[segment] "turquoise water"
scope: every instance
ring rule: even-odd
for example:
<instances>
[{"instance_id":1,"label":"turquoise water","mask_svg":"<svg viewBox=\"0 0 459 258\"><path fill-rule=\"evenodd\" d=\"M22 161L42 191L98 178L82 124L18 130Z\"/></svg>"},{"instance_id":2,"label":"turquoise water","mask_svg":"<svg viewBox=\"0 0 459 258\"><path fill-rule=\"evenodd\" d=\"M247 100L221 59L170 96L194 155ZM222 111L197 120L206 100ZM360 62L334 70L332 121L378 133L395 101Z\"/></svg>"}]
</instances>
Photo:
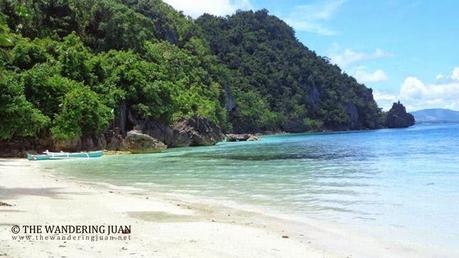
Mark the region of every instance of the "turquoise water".
<instances>
[{"instance_id":1,"label":"turquoise water","mask_svg":"<svg viewBox=\"0 0 459 258\"><path fill-rule=\"evenodd\" d=\"M396 235L406 235L411 240L434 246L459 249L455 246L459 241L459 124L441 124L437 125L421 125L406 129L332 133L317 133L267 136L257 142L223 143L210 147L172 149L160 154L113 156L98 159L43 163L44 167L53 168L58 172L83 179L148 188L157 191L177 192L253 205L286 214L316 218L354 225L371 230L378 228Z\"/></svg>"}]
</instances>

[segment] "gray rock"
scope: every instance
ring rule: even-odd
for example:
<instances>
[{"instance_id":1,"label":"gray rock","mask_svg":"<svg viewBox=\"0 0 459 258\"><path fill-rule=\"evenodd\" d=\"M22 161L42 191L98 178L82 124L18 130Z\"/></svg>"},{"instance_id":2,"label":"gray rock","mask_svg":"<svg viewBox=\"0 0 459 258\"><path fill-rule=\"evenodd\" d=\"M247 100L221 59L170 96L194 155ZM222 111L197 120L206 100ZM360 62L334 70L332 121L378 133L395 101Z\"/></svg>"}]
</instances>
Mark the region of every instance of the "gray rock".
<instances>
[{"instance_id":1,"label":"gray rock","mask_svg":"<svg viewBox=\"0 0 459 258\"><path fill-rule=\"evenodd\" d=\"M411 126L415 124L415 120L412 114L407 113L405 107L399 102L393 104L392 108L387 112L386 116L386 120L385 122L387 127L392 128L405 128Z\"/></svg>"},{"instance_id":2,"label":"gray rock","mask_svg":"<svg viewBox=\"0 0 459 258\"><path fill-rule=\"evenodd\" d=\"M174 142L174 131L171 127L166 125L166 124L156 121L150 120L140 120L142 121L137 121L137 123L134 129L139 130L146 134L150 135L150 136L159 140L166 144L168 146L172 146Z\"/></svg>"},{"instance_id":3,"label":"gray rock","mask_svg":"<svg viewBox=\"0 0 459 258\"><path fill-rule=\"evenodd\" d=\"M127 136L124 141L127 148L127 149L133 153L146 153L159 152L162 150L167 148L167 146L162 142L148 135L136 130L132 130L127 133Z\"/></svg>"},{"instance_id":4,"label":"gray rock","mask_svg":"<svg viewBox=\"0 0 459 258\"><path fill-rule=\"evenodd\" d=\"M186 119L182 119L175 123L172 128L174 131L174 141L171 145L175 147L184 146L203 146L214 145L218 142L223 140L225 137L220 127L215 124L208 119L201 117L196 116Z\"/></svg>"},{"instance_id":5,"label":"gray rock","mask_svg":"<svg viewBox=\"0 0 459 258\"><path fill-rule=\"evenodd\" d=\"M58 151L67 151L71 152L82 151L87 151L94 150L105 149L107 144L103 133L102 135L91 137L92 136L76 138L69 140L54 140L54 146L51 147L51 150Z\"/></svg>"},{"instance_id":6,"label":"gray rock","mask_svg":"<svg viewBox=\"0 0 459 258\"><path fill-rule=\"evenodd\" d=\"M55 140L54 145L54 149L57 151L71 151L69 152L75 151L79 151L81 148L82 142L81 138L73 138L75 139L63 140Z\"/></svg>"},{"instance_id":7,"label":"gray rock","mask_svg":"<svg viewBox=\"0 0 459 258\"><path fill-rule=\"evenodd\" d=\"M106 144L106 148L109 150L118 151L127 149L123 136L120 130L121 129L115 128L114 130L110 130L105 133Z\"/></svg>"},{"instance_id":8,"label":"gray rock","mask_svg":"<svg viewBox=\"0 0 459 258\"><path fill-rule=\"evenodd\" d=\"M250 137L246 140L249 141L258 141L259 139L259 137L255 135L250 135Z\"/></svg>"},{"instance_id":9,"label":"gray rock","mask_svg":"<svg viewBox=\"0 0 459 258\"><path fill-rule=\"evenodd\" d=\"M310 107L312 111L316 112L318 110L320 103L320 95L321 95L318 89L314 84L313 86L309 92L308 93L307 99Z\"/></svg>"},{"instance_id":10,"label":"gray rock","mask_svg":"<svg viewBox=\"0 0 459 258\"><path fill-rule=\"evenodd\" d=\"M206 118L194 116L186 119L181 119L171 126L169 126L163 123L151 120L141 120L132 118L131 120L135 122L134 130L139 130L146 134L163 142L169 147L203 146L213 145L224 139L224 135L219 127Z\"/></svg>"},{"instance_id":11,"label":"gray rock","mask_svg":"<svg viewBox=\"0 0 459 258\"><path fill-rule=\"evenodd\" d=\"M361 128L360 119L357 107L351 102L348 102L346 106L346 112L349 118L350 122L350 129L357 129Z\"/></svg>"},{"instance_id":12,"label":"gray rock","mask_svg":"<svg viewBox=\"0 0 459 258\"><path fill-rule=\"evenodd\" d=\"M258 140L258 137L256 135L250 134L228 134L226 135L226 139L228 142L245 141L254 141Z\"/></svg>"}]
</instances>

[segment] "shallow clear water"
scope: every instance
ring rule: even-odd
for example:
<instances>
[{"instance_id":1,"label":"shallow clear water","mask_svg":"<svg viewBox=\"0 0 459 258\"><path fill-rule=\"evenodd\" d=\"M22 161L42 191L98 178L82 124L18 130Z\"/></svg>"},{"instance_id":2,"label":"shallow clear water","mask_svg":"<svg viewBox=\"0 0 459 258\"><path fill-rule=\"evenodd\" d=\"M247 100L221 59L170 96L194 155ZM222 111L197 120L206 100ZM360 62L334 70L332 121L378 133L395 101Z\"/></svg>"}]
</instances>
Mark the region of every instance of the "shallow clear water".
<instances>
[{"instance_id":1,"label":"shallow clear water","mask_svg":"<svg viewBox=\"0 0 459 258\"><path fill-rule=\"evenodd\" d=\"M229 200L271 209L283 213L329 220L358 226L373 231L377 228L398 236L406 235L408 239L435 246L458 249L459 235L459 124L440 124L436 125L421 125L406 129L353 132L301 134L267 136L257 142L222 143L217 146L173 149L161 154L114 156L109 156L99 159L41 163L48 168L54 168L57 172L83 179L148 188L161 191L186 193L206 197Z\"/></svg>"}]
</instances>

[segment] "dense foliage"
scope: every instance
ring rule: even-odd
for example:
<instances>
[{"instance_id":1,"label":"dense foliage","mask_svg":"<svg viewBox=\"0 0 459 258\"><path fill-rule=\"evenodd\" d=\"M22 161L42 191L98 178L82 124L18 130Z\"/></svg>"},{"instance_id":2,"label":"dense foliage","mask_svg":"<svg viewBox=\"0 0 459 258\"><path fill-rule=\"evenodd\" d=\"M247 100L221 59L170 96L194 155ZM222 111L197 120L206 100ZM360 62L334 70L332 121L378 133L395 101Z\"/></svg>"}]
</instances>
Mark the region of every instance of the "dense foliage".
<instances>
[{"instance_id":1,"label":"dense foliage","mask_svg":"<svg viewBox=\"0 0 459 258\"><path fill-rule=\"evenodd\" d=\"M196 24L160 1L93 1L89 0L49 1L27 1L1 0L0 5L3 20L1 41L8 56L2 57L2 67L8 71L8 79L2 81L2 99L0 109L5 111L1 117L2 131L0 139L10 139L22 136L37 136L49 135L56 139L71 139L96 136L105 130L117 116L124 117L128 115L141 119L150 119L169 124L181 118L197 115L206 117L225 126L226 113L221 102L223 91L213 72L219 70L217 61L204 41L196 35ZM14 31L14 46L4 39L9 30ZM20 122L32 116L36 122L29 125ZM132 127L125 120L123 125ZM18 131L22 126L24 131Z\"/></svg>"},{"instance_id":2,"label":"dense foliage","mask_svg":"<svg viewBox=\"0 0 459 258\"><path fill-rule=\"evenodd\" d=\"M381 125L380 111L373 99L372 92L363 85L357 83L355 79L342 72L338 66L330 64L327 59L318 56L300 43L295 37L293 29L277 18L268 14L266 10L254 12L239 12L232 16L224 18L207 15L201 17L196 21L203 29L213 51L220 61L229 67L233 78L238 78L235 82L237 89L234 95L236 102L241 104L233 112L233 118L240 120L241 130L249 130L245 126L252 123L257 124L260 128L279 127L285 130L303 130L313 127L324 127L330 129L348 129L375 128ZM264 112L260 112L256 107L263 108ZM244 110L244 104L251 108Z\"/></svg>"},{"instance_id":3,"label":"dense foliage","mask_svg":"<svg viewBox=\"0 0 459 258\"><path fill-rule=\"evenodd\" d=\"M323 58L317 56L297 41L291 28L265 11L253 12L240 12L231 17L221 18L206 15L195 21L157 0L0 0L0 77L0 141L26 137L34 139L46 137L57 140L71 140L87 137L95 137L112 127L119 127L123 133L133 128L135 121L150 120L170 125L181 118L197 115L207 117L228 131L302 130L327 128L336 129L374 128L379 126L380 112L374 101L370 90L342 72Z\"/></svg>"}]
</instances>

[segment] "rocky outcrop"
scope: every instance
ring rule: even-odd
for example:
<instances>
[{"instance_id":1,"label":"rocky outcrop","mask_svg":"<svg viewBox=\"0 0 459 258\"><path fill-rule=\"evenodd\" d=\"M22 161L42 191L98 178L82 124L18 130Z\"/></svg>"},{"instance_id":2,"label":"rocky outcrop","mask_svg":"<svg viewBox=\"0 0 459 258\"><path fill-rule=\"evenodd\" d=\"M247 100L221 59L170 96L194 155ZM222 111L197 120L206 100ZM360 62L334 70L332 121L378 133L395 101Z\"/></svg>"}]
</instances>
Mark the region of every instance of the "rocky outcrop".
<instances>
[{"instance_id":1,"label":"rocky outcrop","mask_svg":"<svg viewBox=\"0 0 459 258\"><path fill-rule=\"evenodd\" d=\"M67 140L55 140L53 145L48 149L55 151L68 151L70 152L87 151L105 149L107 144L104 135L96 136L91 136L78 138Z\"/></svg>"},{"instance_id":2,"label":"rocky outcrop","mask_svg":"<svg viewBox=\"0 0 459 258\"><path fill-rule=\"evenodd\" d=\"M37 139L31 139L27 138L10 141L0 141L0 157L25 157L27 153L40 153L46 150L55 151L67 151L71 152L95 150L124 151L130 151L136 153L158 152L168 147L201 146L213 145L220 141L224 140L225 136L219 126L218 126L206 118L196 116L186 119L181 119L172 126L168 126L163 123L151 120L142 120L135 117L127 111L126 119L121 119L101 135L97 136L76 138L72 140L65 140L57 141L48 136ZM118 127L120 124L125 125L125 129ZM123 133L132 128L135 129L125 133Z\"/></svg>"},{"instance_id":3,"label":"rocky outcrop","mask_svg":"<svg viewBox=\"0 0 459 258\"><path fill-rule=\"evenodd\" d=\"M313 112L317 112L319 108L320 102L320 95L321 95L317 87L314 85L308 93L307 100L310 107Z\"/></svg>"},{"instance_id":4,"label":"rocky outcrop","mask_svg":"<svg viewBox=\"0 0 459 258\"><path fill-rule=\"evenodd\" d=\"M226 137L226 141L230 142L243 141L254 141L259 140L258 136L257 136L253 134L227 134Z\"/></svg>"},{"instance_id":5,"label":"rocky outcrop","mask_svg":"<svg viewBox=\"0 0 459 258\"><path fill-rule=\"evenodd\" d=\"M348 102L346 106L346 109L345 109L350 121L350 129L359 129L362 127L360 121L359 113L357 108L352 102Z\"/></svg>"},{"instance_id":6,"label":"rocky outcrop","mask_svg":"<svg viewBox=\"0 0 459 258\"><path fill-rule=\"evenodd\" d=\"M180 120L172 126L174 133L174 141L172 144L173 147L190 146L205 146L214 145L218 142L223 140L225 137L220 127L209 120L209 119L201 117L195 116L190 118Z\"/></svg>"},{"instance_id":7,"label":"rocky outcrop","mask_svg":"<svg viewBox=\"0 0 459 258\"><path fill-rule=\"evenodd\" d=\"M25 157L27 153L36 153L35 149L37 148L33 141L29 139L13 139L15 140L8 141L4 141L0 140L0 157ZM43 150L45 149L41 149L39 150Z\"/></svg>"},{"instance_id":8,"label":"rocky outcrop","mask_svg":"<svg viewBox=\"0 0 459 258\"><path fill-rule=\"evenodd\" d=\"M181 119L171 126L165 124L157 121L145 119L141 120L130 114L128 115L128 122L135 123L134 130L141 132L164 143L169 147L205 146L214 145L218 142L224 140L225 136L220 127L208 119L203 117L196 116ZM112 133L105 136L107 140L107 149L114 150L118 150L120 145L120 141L122 137L119 132L117 133ZM247 138L243 140L254 140L258 139L255 135L247 134Z\"/></svg>"},{"instance_id":9,"label":"rocky outcrop","mask_svg":"<svg viewBox=\"0 0 459 258\"><path fill-rule=\"evenodd\" d=\"M127 133L127 136L124 141L127 148L130 152L135 153L145 153L158 152L168 147L165 144L158 140L146 134L141 133L141 132L136 130L132 130Z\"/></svg>"},{"instance_id":10,"label":"rocky outcrop","mask_svg":"<svg viewBox=\"0 0 459 258\"><path fill-rule=\"evenodd\" d=\"M150 135L150 136L159 140L166 144L169 148L174 146L175 138L175 133L173 129L165 124L157 121L149 120L140 120L139 122L138 120L134 129L139 130L146 134Z\"/></svg>"},{"instance_id":11,"label":"rocky outcrop","mask_svg":"<svg viewBox=\"0 0 459 258\"><path fill-rule=\"evenodd\" d=\"M386 127L391 128L405 128L411 126L415 124L415 121L414 116L406 112L406 108L399 102L393 104L392 108L387 112L386 117L385 124L386 122Z\"/></svg>"},{"instance_id":12,"label":"rocky outcrop","mask_svg":"<svg viewBox=\"0 0 459 258\"><path fill-rule=\"evenodd\" d=\"M193 116L194 117L181 119L171 126L169 126L163 123L151 120L138 120L130 119L136 123L134 130L139 130L146 134L163 142L169 147L203 146L213 145L225 138L220 127L208 119L203 117Z\"/></svg>"},{"instance_id":13,"label":"rocky outcrop","mask_svg":"<svg viewBox=\"0 0 459 258\"><path fill-rule=\"evenodd\" d=\"M104 137L106 142L106 146L104 147L108 150L115 151L121 151L127 149L122 132L119 128L115 128L106 132L105 131Z\"/></svg>"}]
</instances>

